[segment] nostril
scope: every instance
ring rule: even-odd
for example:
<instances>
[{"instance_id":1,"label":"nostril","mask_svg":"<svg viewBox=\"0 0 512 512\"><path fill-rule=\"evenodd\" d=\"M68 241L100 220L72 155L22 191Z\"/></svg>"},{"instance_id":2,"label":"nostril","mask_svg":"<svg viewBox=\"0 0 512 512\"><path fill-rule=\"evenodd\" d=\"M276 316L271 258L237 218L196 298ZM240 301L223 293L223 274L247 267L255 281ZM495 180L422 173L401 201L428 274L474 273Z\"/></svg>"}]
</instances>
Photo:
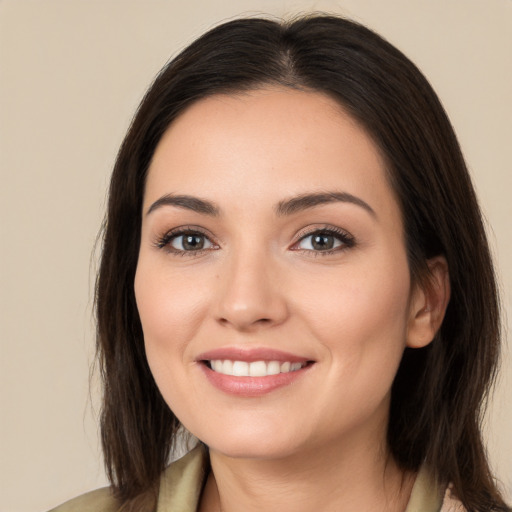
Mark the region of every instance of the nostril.
<instances>
[{"instance_id":1,"label":"nostril","mask_svg":"<svg viewBox=\"0 0 512 512\"><path fill-rule=\"evenodd\" d=\"M231 319L224 317L220 317L218 320L219 323L224 326L233 326L239 329L246 330L250 330L255 327L261 326L262 327L271 325L273 322L271 318L262 318L254 320L250 319L245 319L235 318Z\"/></svg>"}]
</instances>

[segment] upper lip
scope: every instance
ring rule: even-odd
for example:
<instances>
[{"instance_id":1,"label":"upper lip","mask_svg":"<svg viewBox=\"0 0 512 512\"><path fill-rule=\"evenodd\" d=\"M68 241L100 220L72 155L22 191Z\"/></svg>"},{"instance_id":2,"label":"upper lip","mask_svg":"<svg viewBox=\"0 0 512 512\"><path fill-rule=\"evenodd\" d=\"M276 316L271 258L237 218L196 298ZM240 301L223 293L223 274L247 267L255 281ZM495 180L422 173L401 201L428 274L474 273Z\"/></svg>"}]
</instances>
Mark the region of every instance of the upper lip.
<instances>
[{"instance_id":1,"label":"upper lip","mask_svg":"<svg viewBox=\"0 0 512 512\"><path fill-rule=\"evenodd\" d=\"M260 361L299 362L307 362L311 360L306 357L266 347L257 348L227 347L223 347L205 352L196 357L196 361L224 360L243 361L249 362Z\"/></svg>"}]
</instances>

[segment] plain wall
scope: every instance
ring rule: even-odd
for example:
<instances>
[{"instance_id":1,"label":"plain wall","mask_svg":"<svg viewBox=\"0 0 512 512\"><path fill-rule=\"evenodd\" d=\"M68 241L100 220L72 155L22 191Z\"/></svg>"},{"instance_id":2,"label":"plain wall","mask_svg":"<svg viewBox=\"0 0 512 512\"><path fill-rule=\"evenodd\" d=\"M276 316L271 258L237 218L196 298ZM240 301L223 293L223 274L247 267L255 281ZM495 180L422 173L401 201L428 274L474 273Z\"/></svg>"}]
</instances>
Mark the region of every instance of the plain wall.
<instances>
[{"instance_id":1,"label":"plain wall","mask_svg":"<svg viewBox=\"0 0 512 512\"><path fill-rule=\"evenodd\" d=\"M457 132L490 226L489 232L502 284L504 307L510 329L512 286L511 181L512 143L512 0L350 0L330 1L242 0L132 1L0 0L0 93L1 325L0 510L7 512L26 512L46 509L73 496L106 483L102 468L97 429L98 383L94 378L89 396L89 369L94 347L94 330L91 314L94 268L93 246L103 216L106 186L117 149L143 92L162 65L188 43L215 23L244 14L268 13L283 16L316 9L338 13L360 20L396 44L424 71L443 101ZM486 430L491 461L510 500L512 496L512 362L505 347L501 378L489 411Z\"/></svg>"}]
</instances>

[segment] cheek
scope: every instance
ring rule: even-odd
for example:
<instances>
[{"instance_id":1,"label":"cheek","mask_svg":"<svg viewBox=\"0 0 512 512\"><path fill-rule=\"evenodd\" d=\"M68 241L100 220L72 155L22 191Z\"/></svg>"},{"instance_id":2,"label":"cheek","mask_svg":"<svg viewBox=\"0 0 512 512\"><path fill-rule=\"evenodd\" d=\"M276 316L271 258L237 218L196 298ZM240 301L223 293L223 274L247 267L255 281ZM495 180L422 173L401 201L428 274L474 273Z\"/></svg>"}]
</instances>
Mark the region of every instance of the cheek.
<instances>
[{"instance_id":1,"label":"cheek","mask_svg":"<svg viewBox=\"0 0 512 512\"><path fill-rule=\"evenodd\" d=\"M190 411L198 408L189 406L200 394L191 381L187 373L193 363L188 349L197 332L207 310L205 292L206 288L187 278L186 272L170 272L168 266L159 264L153 260L149 262L140 257L134 284L136 300L143 331L146 357L156 383L166 402L183 424L191 422Z\"/></svg>"},{"instance_id":2,"label":"cheek","mask_svg":"<svg viewBox=\"0 0 512 512\"><path fill-rule=\"evenodd\" d=\"M373 379L382 377L389 381L393 378L405 347L410 283L407 262L398 265L399 257L393 263L391 258L388 264L383 259L370 266L357 268L351 267L342 272L334 272L325 279L312 279L308 284L307 305L305 309L309 326L314 337L322 341L333 362L333 372L344 377L359 375Z\"/></svg>"},{"instance_id":3,"label":"cheek","mask_svg":"<svg viewBox=\"0 0 512 512\"><path fill-rule=\"evenodd\" d=\"M319 293L320 281L311 282L310 297L316 299L310 301L307 321L311 335L322 343L326 357L330 362L323 377L325 389L325 400L319 404L320 412L329 411L335 436L340 424L357 427L376 414L384 420L387 414L390 392L405 346L407 319L409 284L408 272L383 272L383 268L374 267L360 270L352 269L344 275L333 276L325 283L333 293Z\"/></svg>"},{"instance_id":4,"label":"cheek","mask_svg":"<svg viewBox=\"0 0 512 512\"><path fill-rule=\"evenodd\" d=\"M151 365L153 359L164 360L170 362L178 358L183 359L188 342L193 339L200 324L200 319L204 314L206 302L205 287L198 286L197 282L188 280L185 273L179 274L172 272L157 263L146 264L145 259L140 259L135 278L135 296L143 330L148 359Z\"/></svg>"}]
</instances>

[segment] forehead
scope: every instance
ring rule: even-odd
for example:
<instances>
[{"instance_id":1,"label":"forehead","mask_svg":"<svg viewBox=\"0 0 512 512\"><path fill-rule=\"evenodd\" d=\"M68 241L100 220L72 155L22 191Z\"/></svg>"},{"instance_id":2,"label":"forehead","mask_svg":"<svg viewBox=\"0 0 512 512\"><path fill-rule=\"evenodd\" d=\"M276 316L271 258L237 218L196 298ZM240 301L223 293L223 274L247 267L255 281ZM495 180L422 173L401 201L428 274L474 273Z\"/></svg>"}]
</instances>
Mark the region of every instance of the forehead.
<instances>
[{"instance_id":1,"label":"forehead","mask_svg":"<svg viewBox=\"0 0 512 512\"><path fill-rule=\"evenodd\" d=\"M321 93L300 91L282 88L269 88L233 95L215 95L194 103L171 124L157 147L150 167L146 185L145 207L163 194L183 193L205 197L221 203L228 198L248 208L259 206L267 200L274 203L289 195L335 190L359 196L377 210L398 209L386 175L385 165L377 147L366 132L336 101Z\"/></svg>"}]
</instances>

